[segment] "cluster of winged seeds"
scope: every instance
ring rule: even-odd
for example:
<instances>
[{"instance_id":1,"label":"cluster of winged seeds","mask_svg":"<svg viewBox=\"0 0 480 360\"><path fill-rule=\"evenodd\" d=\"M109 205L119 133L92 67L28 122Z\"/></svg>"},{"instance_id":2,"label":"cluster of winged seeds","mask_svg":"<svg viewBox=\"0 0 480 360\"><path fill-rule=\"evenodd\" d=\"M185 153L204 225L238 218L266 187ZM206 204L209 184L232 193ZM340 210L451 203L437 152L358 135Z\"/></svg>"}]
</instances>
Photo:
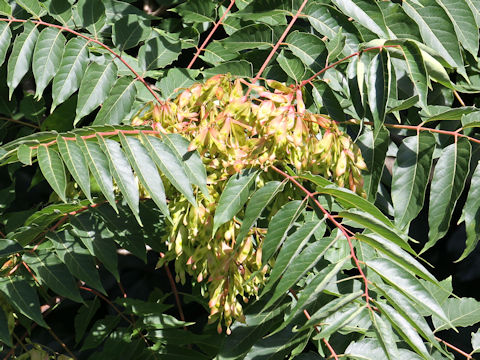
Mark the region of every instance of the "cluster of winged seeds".
<instances>
[{"instance_id":1,"label":"cluster of winged seeds","mask_svg":"<svg viewBox=\"0 0 480 360\"><path fill-rule=\"evenodd\" d=\"M204 295L209 297L210 321L224 319L228 332L233 319L243 320L242 305L237 299L240 295L247 303L249 296L256 296L268 270L268 266L262 266L262 240L266 229L252 228L245 239L236 239L240 226L237 218L219 227L213 234L213 220L217 204L229 177L245 169L252 168L262 169L257 178L258 186L276 176L267 170L272 165L282 168L292 166L300 173L306 171L321 175L358 193L363 195L361 170L366 168L359 149L348 136L340 131L335 122L327 117L306 111L301 90L273 81L266 82L273 92L264 87L251 84L242 79L233 80L229 75L217 75L202 84L198 83L185 90L173 101L159 105L153 104L132 120L133 125L149 125L163 133L178 133L190 140L190 150L197 150L201 156L207 171L208 198L198 190L196 195L198 207L192 206L183 195L177 192L170 192L170 208L173 220L168 241L169 250L159 265L174 260L177 280L184 282L186 273L195 277L202 286ZM279 194L283 201L288 199L286 194Z\"/></svg>"}]
</instances>

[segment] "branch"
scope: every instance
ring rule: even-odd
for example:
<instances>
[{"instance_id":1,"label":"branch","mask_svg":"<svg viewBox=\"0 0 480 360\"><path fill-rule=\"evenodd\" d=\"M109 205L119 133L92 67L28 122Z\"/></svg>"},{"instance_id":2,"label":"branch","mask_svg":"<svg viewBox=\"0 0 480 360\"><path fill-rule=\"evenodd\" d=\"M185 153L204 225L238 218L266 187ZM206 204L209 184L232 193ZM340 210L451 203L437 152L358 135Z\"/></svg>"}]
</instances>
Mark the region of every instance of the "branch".
<instances>
[{"instance_id":1,"label":"branch","mask_svg":"<svg viewBox=\"0 0 480 360\"><path fill-rule=\"evenodd\" d=\"M12 118L4 117L0 116L0 120L4 120L10 122L17 123L26 126L31 127L36 129L40 129L40 126L38 126L34 124L29 123L19 120L14 119Z\"/></svg>"},{"instance_id":2,"label":"branch","mask_svg":"<svg viewBox=\"0 0 480 360\"><path fill-rule=\"evenodd\" d=\"M436 336L435 335L435 339L443 343L448 347L460 354L464 356L466 359L473 360L474 358L469 354L465 352L453 345L440 338Z\"/></svg>"},{"instance_id":3,"label":"branch","mask_svg":"<svg viewBox=\"0 0 480 360\"><path fill-rule=\"evenodd\" d=\"M214 26L204 41L198 49L194 56L187 67L187 69L190 69L200 54L204 49L215 32L219 26L223 21L235 3L235 0L231 0L230 4L229 5L222 16L219 20Z\"/></svg>"},{"instance_id":4,"label":"branch","mask_svg":"<svg viewBox=\"0 0 480 360\"><path fill-rule=\"evenodd\" d=\"M59 29L63 31L69 32L77 36L81 37L102 47L109 52L123 63L135 76L135 78L142 82L142 83L153 96L159 104L164 104L161 100L151 87L140 74L137 73L122 57L109 47L103 43L96 39L90 37L64 26L48 23L41 20L27 20L12 18L0 18L0 21L9 22L24 23L29 21L35 24L51 27Z\"/></svg>"}]
</instances>

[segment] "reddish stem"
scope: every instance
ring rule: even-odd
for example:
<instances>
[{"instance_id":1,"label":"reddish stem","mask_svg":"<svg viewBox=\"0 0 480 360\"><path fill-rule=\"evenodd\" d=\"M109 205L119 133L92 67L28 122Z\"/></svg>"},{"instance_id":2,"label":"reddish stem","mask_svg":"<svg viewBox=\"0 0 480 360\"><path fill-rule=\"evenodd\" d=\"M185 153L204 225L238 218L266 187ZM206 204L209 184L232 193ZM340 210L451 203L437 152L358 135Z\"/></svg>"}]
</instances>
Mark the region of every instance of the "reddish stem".
<instances>
[{"instance_id":1,"label":"reddish stem","mask_svg":"<svg viewBox=\"0 0 480 360\"><path fill-rule=\"evenodd\" d=\"M354 237L349 235L347 229L334 218L319 202L311 192L302 185L292 176L277 168L276 166L272 165L271 168L278 173L293 183L309 197L315 204L325 215L343 234L346 238L348 242L350 250L351 256L355 263L360 275L362 278L365 286L364 295L366 300L366 304L369 309L372 310L369 301L370 299L368 291L368 281L363 271L354 249L352 241Z\"/></svg>"},{"instance_id":2,"label":"reddish stem","mask_svg":"<svg viewBox=\"0 0 480 360\"><path fill-rule=\"evenodd\" d=\"M173 293L178 310L180 318L183 322L185 322L185 318L182 307L179 295L174 279L170 270L167 263L166 265L165 263L164 267ZM160 257L162 257L166 256L162 253L160 253Z\"/></svg>"},{"instance_id":3,"label":"reddish stem","mask_svg":"<svg viewBox=\"0 0 480 360\"><path fill-rule=\"evenodd\" d=\"M464 356L465 356L466 359L474 359L471 355L467 353L453 345L440 338L436 336L435 335L435 339L443 343L448 347L460 354Z\"/></svg>"},{"instance_id":4,"label":"reddish stem","mask_svg":"<svg viewBox=\"0 0 480 360\"><path fill-rule=\"evenodd\" d=\"M194 56L187 67L187 69L190 69L200 54L204 49L217 29L222 23L225 18L235 3L235 0L231 0L231 1L224 13L219 20L214 26L204 41L198 49Z\"/></svg>"},{"instance_id":5,"label":"reddish stem","mask_svg":"<svg viewBox=\"0 0 480 360\"><path fill-rule=\"evenodd\" d=\"M123 63L135 76L147 89L151 93L158 103L162 104L161 100L151 87L140 74L137 73L122 57L109 47L103 43L98 40L85 35L78 32L69 28L59 25L48 23L41 20L27 20L12 18L0 18L0 21L9 22L25 23L25 22L29 21L35 24L51 27L59 29L63 31L69 32L77 36L81 37L102 47L109 52Z\"/></svg>"},{"instance_id":6,"label":"reddish stem","mask_svg":"<svg viewBox=\"0 0 480 360\"><path fill-rule=\"evenodd\" d=\"M300 6L296 13L292 18L290 22L285 30L282 34L277 42L266 59L255 77L252 81L252 83L255 83L261 76L263 72L276 52L279 47L283 42L283 41L301 13L306 4L307 4L308 0L304 0ZM250 87L247 92L247 96L250 91Z\"/></svg>"}]
</instances>

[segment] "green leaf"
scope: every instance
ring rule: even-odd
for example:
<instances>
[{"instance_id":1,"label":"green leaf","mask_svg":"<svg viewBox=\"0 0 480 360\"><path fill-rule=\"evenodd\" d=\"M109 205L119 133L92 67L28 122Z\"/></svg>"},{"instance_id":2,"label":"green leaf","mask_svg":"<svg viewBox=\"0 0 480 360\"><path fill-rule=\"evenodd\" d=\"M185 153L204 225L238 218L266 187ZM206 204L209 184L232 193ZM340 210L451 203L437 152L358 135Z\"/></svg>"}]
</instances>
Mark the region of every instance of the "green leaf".
<instances>
[{"instance_id":1,"label":"green leaf","mask_svg":"<svg viewBox=\"0 0 480 360\"><path fill-rule=\"evenodd\" d=\"M43 5L40 1L36 0L16 0L16 3L24 9L35 17L38 18L46 14L46 9L41 5Z\"/></svg>"},{"instance_id":2,"label":"green leaf","mask_svg":"<svg viewBox=\"0 0 480 360\"><path fill-rule=\"evenodd\" d=\"M390 59L386 52L382 51L373 58L368 67L367 80L367 92L369 105L373 116L374 124L374 134L377 134L380 130L385 120L386 106L390 93L390 78L391 74L390 67Z\"/></svg>"},{"instance_id":3,"label":"green leaf","mask_svg":"<svg viewBox=\"0 0 480 360\"><path fill-rule=\"evenodd\" d=\"M398 151L396 160L393 168L392 181L392 199L395 212L395 222L401 228L406 227L418 214L423 207L426 189L429 179L433 158L433 154L436 142L434 136L428 132L421 132L416 136L412 136L405 139L400 146Z\"/></svg>"},{"instance_id":4,"label":"green leaf","mask_svg":"<svg viewBox=\"0 0 480 360\"><path fill-rule=\"evenodd\" d=\"M101 148L105 154L108 160L110 171L116 183L140 225L142 225L139 215L139 195L138 186L135 180L133 172L125 155L116 141L102 137L103 136L96 134Z\"/></svg>"},{"instance_id":5,"label":"green leaf","mask_svg":"<svg viewBox=\"0 0 480 360\"><path fill-rule=\"evenodd\" d=\"M444 148L436 165L431 185L429 211L429 240L421 251L424 252L436 243L436 241L445 235L449 229L450 221L456 202L463 190L469 169L470 158L471 154L471 145L467 139L461 138L454 143Z\"/></svg>"},{"instance_id":6,"label":"green leaf","mask_svg":"<svg viewBox=\"0 0 480 360\"><path fill-rule=\"evenodd\" d=\"M460 120L466 115L473 113L479 113L478 108L471 106L455 108L450 108L442 106L434 107L436 106L431 106L427 109L432 112L436 111L438 113L426 119L424 122L429 122L441 120Z\"/></svg>"},{"instance_id":7,"label":"green leaf","mask_svg":"<svg viewBox=\"0 0 480 360\"><path fill-rule=\"evenodd\" d=\"M364 338L362 340L350 343L350 344L345 351L345 353L348 357L352 359L371 360L385 359L385 353L379 342L375 339L369 338Z\"/></svg>"},{"instance_id":8,"label":"green leaf","mask_svg":"<svg viewBox=\"0 0 480 360\"><path fill-rule=\"evenodd\" d=\"M461 45L475 57L478 55L479 45L479 40L478 27L475 22L475 17L467 2L468 1L442 0L436 0L439 5L441 6L448 16L454 27L457 38Z\"/></svg>"},{"instance_id":9,"label":"green leaf","mask_svg":"<svg viewBox=\"0 0 480 360\"><path fill-rule=\"evenodd\" d=\"M70 217L70 223L72 227L70 230L75 237L79 238L91 254L96 257L104 265L106 269L112 273L117 281L121 281L118 270L118 265L117 248L114 241L112 240L113 234L109 232L107 228L102 228L98 225L96 225L92 215L88 213L84 213L77 216Z\"/></svg>"},{"instance_id":10,"label":"green leaf","mask_svg":"<svg viewBox=\"0 0 480 360\"><path fill-rule=\"evenodd\" d=\"M11 16L12 12L11 6L10 5L7 0L0 0L0 14L9 17L7 16ZM0 42L1 44L1 40Z\"/></svg>"},{"instance_id":11,"label":"green leaf","mask_svg":"<svg viewBox=\"0 0 480 360\"><path fill-rule=\"evenodd\" d=\"M40 305L37 293L26 279L20 276L9 276L0 278L0 289L6 296L8 300L13 306L18 311L27 317L31 319L41 326L48 328L49 327L44 320L40 311Z\"/></svg>"},{"instance_id":12,"label":"green leaf","mask_svg":"<svg viewBox=\"0 0 480 360\"><path fill-rule=\"evenodd\" d=\"M471 342L473 350L472 354L473 353L478 353L480 350L480 333L478 329L476 333L471 333L472 339L471 337Z\"/></svg>"},{"instance_id":13,"label":"green leaf","mask_svg":"<svg viewBox=\"0 0 480 360\"><path fill-rule=\"evenodd\" d=\"M323 257L325 253L337 240L337 238L326 238L308 245L298 256L295 262L292 263L279 281L273 292L264 308L265 309L272 305L280 298L285 295L288 290L303 276ZM262 297L266 294L262 292Z\"/></svg>"},{"instance_id":14,"label":"green leaf","mask_svg":"<svg viewBox=\"0 0 480 360\"><path fill-rule=\"evenodd\" d=\"M386 26L384 17L377 3L366 0L333 0L332 2L345 14L357 21L362 25L377 35L381 38L389 39L389 32Z\"/></svg>"},{"instance_id":15,"label":"green leaf","mask_svg":"<svg viewBox=\"0 0 480 360\"><path fill-rule=\"evenodd\" d=\"M474 325L480 322L480 303L476 300L472 298L448 298L442 306L444 310L448 320L444 319L440 319L436 317L433 317L433 322L436 332L451 328L450 322L454 327L466 327Z\"/></svg>"},{"instance_id":16,"label":"green leaf","mask_svg":"<svg viewBox=\"0 0 480 360\"><path fill-rule=\"evenodd\" d=\"M166 200L165 190L160 176L154 162L151 159L147 151L138 138L126 137L123 133L119 133L119 137L123 148L130 163L135 171L136 174L142 184L148 192L156 204L165 216L169 217L169 211Z\"/></svg>"},{"instance_id":17,"label":"green leaf","mask_svg":"<svg viewBox=\"0 0 480 360\"><path fill-rule=\"evenodd\" d=\"M71 28L75 26L73 19L72 6L68 1L64 0L50 0L48 3L48 13L54 18L65 26Z\"/></svg>"},{"instance_id":18,"label":"green leaf","mask_svg":"<svg viewBox=\"0 0 480 360\"><path fill-rule=\"evenodd\" d=\"M63 52L65 45L65 38L60 30L53 28L45 28L40 34L36 43L33 58L32 66L36 84L35 97L40 98L45 88L53 78L59 68L62 58Z\"/></svg>"},{"instance_id":19,"label":"green leaf","mask_svg":"<svg viewBox=\"0 0 480 360\"><path fill-rule=\"evenodd\" d=\"M181 44L178 42L171 43L168 39L160 36L158 36L147 41L140 49L138 55L139 64L141 64L141 68L145 71L164 68L178 58L181 51Z\"/></svg>"},{"instance_id":20,"label":"green leaf","mask_svg":"<svg viewBox=\"0 0 480 360\"><path fill-rule=\"evenodd\" d=\"M270 181L263 186L254 193L248 203L245 211L245 215L242 221L242 224L239 231L237 235L237 244L241 244L251 227L257 220L260 216L263 211L266 207L275 197L279 193L283 190L285 183L277 181Z\"/></svg>"},{"instance_id":21,"label":"green leaf","mask_svg":"<svg viewBox=\"0 0 480 360\"><path fill-rule=\"evenodd\" d=\"M423 285L418 279L402 268L386 258L378 258L366 262L367 266L379 275L388 283L420 306L423 306L427 308L435 315L444 320L448 323L449 321L444 311L432 295Z\"/></svg>"},{"instance_id":22,"label":"green leaf","mask_svg":"<svg viewBox=\"0 0 480 360\"><path fill-rule=\"evenodd\" d=\"M93 203L90 191L90 181L88 168L86 159L79 145L74 141L67 141L60 134L57 138L57 143L59 151L68 170L83 192L86 197Z\"/></svg>"},{"instance_id":23,"label":"green leaf","mask_svg":"<svg viewBox=\"0 0 480 360\"><path fill-rule=\"evenodd\" d=\"M58 152L45 145L39 145L37 152L38 162L43 175L53 189L65 203L66 201L67 203L66 194L65 195L67 183L66 176L64 166L61 158Z\"/></svg>"},{"instance_id":24,"label":"green leaf","mask_svg":"<svg viewBox=\"0 0 480 360\"><path fill-rule=\"evenodd\" d=\"M1 239L0 240L0 257L4 258L4 257L21 252L23 248L17 241L4 238L3 238Z\"/></svg>"},{"instance_id":25,"label":"green leaf","mask_svg":"<svg viewBox=\"0 0 480 360\"><path fill-rule=\"evenodd\" d=\"M363 174L364 184L364 188L368 196L369 201L374 202L377 194L378 187L384 166L384 163L388 148L389 142L389 132L383 127L375 133L371 129L370 127L365 127L364 133L359 137L357 143L361 150L364 159L367 166L368 172Z\"/></svg>"},{"instance_id":26,"label":"green leaf","mask_svg":"<svg viewBox=\"0 0 480 360\"><path fill-rule=\"evenodd\" d=\"M221 64L212 68L205 69L203 73L204 77L211 77L218 74L222 74L229 73L232 75L242 77L252 77L253 72L251 63L245 60L241 60L237 61L228 61Z\"/></svg>"},{"instance_id":27,"label":"green leaf","mask_svg":"<svg viewBox=\"0 0 480 360\"><path fill-rule=\"evenodd\" d=\"M347 257L336 264L332 264L327 267L310 282L301 292L295 305L291 310L290 313L283 322L280 328L276 329L275 333L287 326L292 320L312 303L317 300L320 295L330 282L339 272L349 257Z\"/></svg>"},{"instance_id":28,"label":"green leaf","mask_svg":"<svg viewBox=\"0 0 480 360\"><path fill-rule=\"evenodd\" d=\"M304 32L294 31L288 35L285 41L287 44L289 50L304 63L304 64L315 72L320 70L325 66L326 60L325 43L317 36L313 34Z\"/></svg>"},{"instance_id":29,"label":"green leaf","mask_svg":"<svg viewBox=\"0 0 480 360\"><path fill-rule=\"evenodd\" d=\"M34 154L34 149L33 149L25 144L21 144L18 149L17 152L17 156L19 161L26 165L32 165L32 158Z\"/></svg>"},{"instance_id":30,"label":"green leaf","mask_svg":"<svg viewBox=\"0 0 480 360\"><path fill-rule=\"evenodd\" d=\"M87 161L88 166L92 174L102 193L110 204L115 210L118 213L114 192L112 178L110 173L108 160L98 144L92 141L87 141L77 135L76 138L76 142L81 149Z\"/></svg>"},{"instance_id":31,"label":"green leaf","mask_svg":"<svg viewBox=\"0 0 480 360\"><path fill-rule=\"evenodd\" d=\"M0 66L2 65L4 61L11 41L12 35L11 28L10 30L10 26L11 25L6 22L0 22Z\"/></svg>"},{"instance_id":32,"label":"green leaf","mask_svg":"<svg viewBox=\"0 0 480 360\"><path fill-rule=\"evenodd\" d=\"M315 340L324 338L327 339L332 335L349 323L358 316L366 309L366 305L360 306L356 306L352 305L343 309L332 315L332 319L325 319L324 324L321 331L316 335L312 338ZM382 354L384 355L380 358L384 358L386 354Z\"/></svg>"},{"instance_id":33,"label":"green leaf","mask_svg":"<svg viewBox=\"0 0 480 360\"><path fill-rule=\"evenodd\" d=\"M195 81L194 79L198 73L198 71L194 70L179 68L173 68L168 70L167 74L156 84L160 89L161 92L164 99L168 99L172 98L184 89L192 85Z\"/></svg>"},{"instance_id":34,"label":"green leaf","mask_svg":"<svg viewBox=\"0 0 480 360\"><path fill-rule=\"evenodd\" d=\"M293 262L298 260L298 256L310 239L324 222L322 221L311 221L304 224L300 227L297 230L287 237L275 260L275 264L269 276L268 281L264 289L262 294L266 294L275 284L278 279L285 273Z\"/></svg>"},{"instance_id":35,"label":"green leaf","mask_svg":"<svg viewBox=\"0 0 480 360\"><path fill-rule=\"evenodd\" d=\"M478 162L470 183L470 187L465 205L463 209L463 216L465 220L466 232L467 232L466 247L463 253L457 261L458 262L462 260L470 254L475 249L477 244L480 239L480 167L480 162Z\"/></svg>"},{"instance_id":36,"label":"green leaf","mask_svg":"<svg viewBox=\"0 0 480 360\"><path fill-rule=\"evenodd\" d=\"M264 49L272 47L274 41L273 38L273 30L270 26L263 24L254 24L243 27L234 33L226 39L221 42L227 49L231 49L235 51L239 51L249 49Z\"/></svg>"},{"instance_id":37,"label":"green leaf","mask_svg":"<svg viewBox=\"0 0 480 360\"><path fill-rule=\"evenodd\" d=\"M255 180L258 174L258 171L253 169L247 169L230 177L224 189L221 194L217 207L215 211L213 232L212 236L215 235L216 231L220 226L229 221L242 209L255 187Z\"/></svg>"},{"instance_id":38,"label":"green leaf","mask_svg":"<svg viewBox=\"0 0 480 360\"><path fill-rule=\"evenodd\" d=\"M282 50L276 59L278 63L282 69L287 75L298 83L302 80L305 73L305 68L302 62L299 58L295 56L291 53L284 50Z\"/></svg>"},{"instance_id":39,"label":"green leaf","mask_svg":"<svg viewBox=\"0 0 480 360\"><path fill-rule=\"evenodd\" d=\"M411 255L402 250L401 247L375 234L368 234L368 235L356 233L354 238L366 243L390 259L412 273L436 285L437 281L433 275L420 263Z\"/></svg>"},{"instance_id":40,"label":"green leaf","mask_svg":"<svg viewBox=\"0 0 480 360\"><path fill-rule=\"evenodd\" d=\"M13 344L11 340L11 338L7 316L13 316L10 314L7 315L3 309L4 308L0 309L0 342L1 342L13 348ZM1 1L0 4L1 6Z\"/></svg>"},{"instance_id":41,"label":"green leaf","mask_svg":"<svg viewBox=\"0 0 480 360\"><path fill-rule=\"evenodd\" d=\"M328 57L328 61L331 62L335 60L342 52L345 46L345 42L346 38L342 31L342 29L340 29L340 31L327 43Z\"/></svg>"},{"instance_id":42,"label":"green leaf","mask_svg":"<svg viewBox=\"0 0 480 360\"><path fill-rule=\"evenodd\" d=\"M87 302L79 308L74 320L75 332L75 343L77 344L81 341L90 322L97 311L100 307L100 302L97 296L92 300Z\"/></svg>"},{"instance_id":43,"label":"green leaf","mask_svg":"<svg viewBox=\"0 0 480 360\"><path fill-rule=\"evenodd\" d=\"M59 295L64 296L78 302L84 302L79 292L76 282L67 268L54 253L48 250L42 250L44 251L30 252L26 252L21 259L29 265L37 275L37 277L42 284L44 284Z\"/></svg>"},{"instance_id":44,"label":"green leaf","mask_svg":"<svg viewBox=\"0 0 480 360\"><path fill-rule=\"evenodd\" d=\"M126 77L120 77L115 83L110 91L108 96L104 102L94 121L93 125L102 125L109 124L116 125L121 123L129 114L134 103L137 92L136 85L135 87L136 80L130 77L124 76Z\"/></svg>"},{"instance_id":45,"label":"green leaf","mask_svg":"<svg viewBox=\"0 0 480 360\"><path fill-rule=\"evenodd\" d=\"M141 139L150 156L154 161L173 186L183 194L192 205L196 206L196 201L187 175L182 165L169 147L156 137L145 135L141 132Z\"/></svg>"},{"instance_id":46,"label":"green leaf","mask_svg":"<svg viewBox=\"0 0 480 360\"><path fill-rule=\"evenodd\" d=\"M395 100L391 98L389 100L388 106L390 107L387 112L388 113L395 113L399 111L409 109L418 103L419 99L419 98L418 94L404 100Z\"/></svg>"},{"instance_id":47,"label":"green leaf","mask_svg":"<svg viewBox=\"0 0 480 360\"><path fill-rule=\"evenodd\" d=\"M111 61L106 64L101 65L94 62L89 65L84 75L80 86L77 103L76 114L74 125L76 125L79 120L90 113L107 98L109 92L116 78L117 68L114 62Z\"/></svg>"},{"instance_id":48,"label":"green leaf","mask_svg":"<svg viewBox=\"0 0 480 360\"><path fill-rule=\"evenodd\" d=\"M76 10L74 14L77 26L81 26L89 31L93 35L95 39L100 39L100 30L104 27L106 23L105 6L101 0L78 0Z\"/></svg>"},{"instance_id":49,"label":"green leaf","mask_svg":"<svg viewBox=\"0 0 480 360\"><path fill-rule=\"evenodd\" d=\"M106 337L110 334L113 329L115 329L120 321L120 316L108 315L105 318L97 320L93 325L84 341L81 351L84 351L90 349L94 349L99 348Z\"/></svg>"},{"instance_id":50,"label":"green leaf","mask_svg":"<svg viewBox=\"0 0 480 360\"><path fill-rule=\"evenodd\" d=\"M166 134L163 138L163 142L169 147L172 152L177 158L179 163L181 163L191 183L199 187L201 191L207 199L210 199L210 195L207 186L207 175L205 167L200 156L196 150L190 151L188 149L190 142L179 134Z\"/></svg>"},{"instance_id":51,"label":"green leaf","mask_svg":"<svg viewBox=\"0 0 480 360\"><path fill-rule=\"evenodd\" d=\"M37 40L39 33L36 25L27 21L24 26L24 31L15 39L12 51L8 61L7 70L7 83L9 90L9 99L11 99L13 92L29 69L31 59L34 49L35 43Z\"/></svg>"},{"instance_id":52,"label":"green leaf","mask_svg":"<svg viewBox=\"0 0 480 360\"><path fill-rule=\"evenodd\" d=\"M305 207L306 203L303 201L296 200L288 203L281 208L272 218L269 224L267 234L265 237L262 248L262 263L266 264L282 244L286 237L289 230Z\"/></svg>"},{"instance_id":53,"label":"green leaf","mask_svg":"<svg viewBox=\"0 0 480 360\"><path fill-rule=\"evenodd\" d=\"M423 109L427 109L428 82L427 73L422 54L418 46L415 42L411 41L405 41L401 46L406 62L407 72L411 80L416 92L420 104Z\"/></svg>"},{"instance_id":54,"label":"green leaf","mask_svg":"<svg viewBox=\"0 0 480 360\"><path fill-rule=\"evenodd\" d=\"M393 360L399 358L399 354L398 349L396 343L396 339L390 324L386 323L381 316L378 315L374 312L370 312L369 314L375 331L377 340L379 341L384 351L387 358ZM417 337L421 340L417 334Z\"/></svg>"},{"instance_id":55,"label":"green leaf","mask_svg":"<svg viewBox=\"0 0 480 360\"><path fill-rule=\"evenodd\" d=\"M207 1L199 0L192 0L187 3L184 3L174 8L176 12L182 17L182 21L189 23L194 23L211 22L215 21L215 4L211 2Z\"/></svg>"},{"instance_id":56,"label":"green leaf","mask_svg":"<svg viewBox=\"0 0 480 360\"><path fill-rule=\"evenodd\" d=\"M84 75L88 62L88 52L87 50L88 42L82 38L76 37L67 42L60 66L53 80L52 97L52 113L56 106L62 103L77 90Z\"/></svg>"},{"instance_id":57,"label":"green leaf","mask_svg":"<svg viewBox=\"0 0 480 360\"><path fill-rule=\"evenodd\" d=\"M151 32L150 22L144 20L138 16L133 14L129 14L125 16L122 16L119 20L114 22L112 34L112 38L114 45L123 51L124 50L132 48L138 45L140 41L147 39Z\"/></svg>"},{"instance_id":58,"label":"green leaf","mask_svg":"<svg viewBox=\"0 0 480 360\"><path fill-rule=\"evenodd\" d=\"M421 5L414 2L403 2L402 7L406 14L409 16L418 24L421 35L426 45L438 52L449 65L461 69L463 68L463 62L457 37L456 38L454 26L441 6L436 3L435 0L424 0Z\"/></svg>"},{"instance_id":59,"label":"green leaf","mask_svg":"<svg viewBox=\"0 0 480 360\"><path fill-rule=\"evenodd\" d=\"M59 233L49 233L45 236L51 240L55 247L56 253L62 262L66 265L70 272L80 280L84 281L87 285L91 286L106 295L106 293L101 282L98 272L96 268L94 259L90 254L87 249L83 248L79 243L72 235L69 231L63 231Z\"/></svg>"},{"instance_id":60,"label":"green leaf","mask_svg":"<svg viewBox=\"0 0 480 360\"><path fill-rule=\"evenodd\" d=\"M321 108L322 106L326 109L329 116L334 120L340 122L345 121L346 116L340 103L334 92L326 81L319 81L314 84L314 86L312 90L314 99L318 107Z\"/></svg>"}]
</instances>

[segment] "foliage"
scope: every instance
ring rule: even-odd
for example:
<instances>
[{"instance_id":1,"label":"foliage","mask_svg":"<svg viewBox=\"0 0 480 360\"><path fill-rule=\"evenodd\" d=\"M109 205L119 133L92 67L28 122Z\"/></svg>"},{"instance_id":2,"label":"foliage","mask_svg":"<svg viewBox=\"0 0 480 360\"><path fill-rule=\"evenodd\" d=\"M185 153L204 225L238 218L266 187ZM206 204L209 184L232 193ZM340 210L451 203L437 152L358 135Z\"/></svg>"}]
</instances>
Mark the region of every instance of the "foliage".
<instances>
[{"instance_id":1,"label":"foliage","mask_svg":"<svg viewBox=\"0 0 480 360\"><path fill-rule=\"evenodd\" d=\"M294 359L326 358L373 359L453 359L455 354L473 357L440 338L446 329L478 327L480 304L474 299L454 296L450 280L438 281L420 257L460 223L466 230L465 250L457 261L465 259L476 248L480 232L478 109L475 96L480 90L479 42L480 6L476 1L414 0L399 3L361 0L176 1L146 2L143 8L118 0L36 0L0 1L0 143L0 256L2 260L0 283L0 337L5 357L38 358ZM144 262L142 273L153 272L155 263L166 275L157 271L146 282L123 271L133 256ZM415 238L418 217L428 218L428 238ZM479 332L472 332L471 351L479 352Z\"/></svg>"}]
</instances>

